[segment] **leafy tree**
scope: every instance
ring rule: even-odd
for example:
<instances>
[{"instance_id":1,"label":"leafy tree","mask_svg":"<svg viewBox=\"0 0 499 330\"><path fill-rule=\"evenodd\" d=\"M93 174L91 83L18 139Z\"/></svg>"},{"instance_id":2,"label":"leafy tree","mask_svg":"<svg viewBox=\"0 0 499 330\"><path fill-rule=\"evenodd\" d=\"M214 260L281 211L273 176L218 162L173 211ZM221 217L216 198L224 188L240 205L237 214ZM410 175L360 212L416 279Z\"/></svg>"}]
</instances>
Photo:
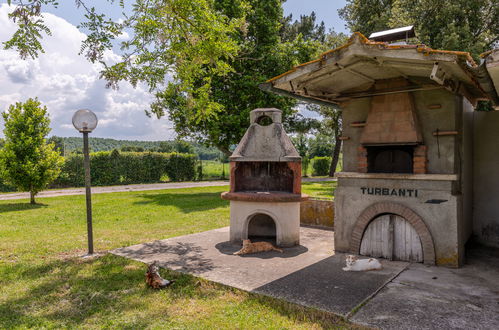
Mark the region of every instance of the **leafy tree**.
<instances>
[{"instance_id":1,"label":"leafy tree","mask_svg":"<svg viewBox=\"0 0 499 330\"><path fill-rule=\"evenodd\" d=\"M290 41L282 42L280 34L280 21L282 17L281 0L248 0L249 8L246 14L246 27L233 36L240 48L240 52L232 59L227 62L234 70L223 76L216 76L210 75L212 86L210 93L212 99L223 107L223 111L219 112L215 120L197 120L189 116L185 109L189 103L188 95L177 93L171 94L165 93L161 107L165 114L168 110L169 118L174 122L177 133L181 136L191 136L200 141L214 145L226 154L230 154L230 146L238 143L244 134L249 123L249 112L255 108L266 107L275 107L283 110L283 117L285 121L293 116L293 108L297 102L289 98L285 98L259 90L258 84L273 76L277 75L290 69L293 65L310 60L319 49L317 41L308 41L299 36ZM239 18L243 15L242 2L232 1L216 1L216 8L229 17L235 19Z\"/></svg>"},{"instance_id":2,"label":"leafy tree","mask_svg":"<svg viewBox=\"0 0 499 330\"><path fill-rule=\"evenodd\" d=\"M64 156L65 149L64 140L62 137L54 136L52 136L46 141L50 144L54 144L54 150L55 150L62 156Z\"/></svg>"},{"instance_id":3,"label":"leafy tree","mask_svg":"<svg viewBox=\"0 0 499 330\"><path fill-rule=\"evenodd\" d=\"M132 146L128 145L127 146L123 146L121 149L122 152L143 152L146 150L142 147L136 146Z\"/></svg>"},{"instance_id":4,"label":"leafy tree","mask_svg":"<svg viewBox=\"0 0 499 330\"><path fill-rule=\"evenodd\" d=\"M300 15L300 19L293 22L293 18L292 14L282 19L280 35L283 41L292 41L296 39L300 34L304 40L314 40L323 43L325 42L326 31L324 22L319 23L321 24L316 24L316 15L314 11L309 15Z\"/></svg>"},{"instance_id":5,"label":"leafy tree","mask_svg":"<svg viewBox=\"0 0 499 330\"><path fill-rule=\"evenodd\" d=\"M2 113L5 124L4 134L5 136L5 146L0 152L0 162L2 175L5 181L14 186L21 191L29 191L31 204L35 204L35 195L58 177L64 159L54 149L54 144L46 142L45 138L50 131L50 120L47 113L47 108L41 106L40 102L36 99L29 99L24 103L20 102L10 106L7 112Z\"/></svg>"},{"instance_id":6,"label":"leafy tree","mask_svg":"<svg viewBox=\"0 0 499 330\"><path fill-rule=\"evenodd\" d=\"M81 23L80 27L87 29L89 34L82 44L81 51L90 61L103 63L104 68L100 75L107 80L110 87L117 87L118 82L125 80L135 85L141 82L146 84L152 93L159 93L162 101L164 94L182 94L190 101L184 109L188 118L197 120L213 118L223 107L210 96L213 77L223 76L234 71L229 62L240 52L240 46L234 36L245 28L246 0L237 0L233 2L239 13L230 17L218 10L216 6L222 0L135 0L131 6L131 13L125 16L124 21L116 22L87 4L87 0L76 0L75 4L85 12L86 21ZM9 16L19 27L10 40L3 43L5 49L13 49L18 51L22 58L37 57L43 49L40 43L43 34L50 34L50 30L45 26L41 12L45 6L57 6L59 0L33 0L28 2L20 0L7 0L8 4L15 4ZM111 64L104 62L104 53L111 48L119 35L125 30L131 32L131 39L120 43L122 54L120 62ZM125 10L125 1L107 0L120 6ZM153 105L151 112L162 116L162 110Z\"/></svg>"},{"instance_id":7,"label":"leafy tree","mask_svg":"<svg viewBox=\"0 0 499 330\"><path fill-rule=\"evenodd\" d=\"M188 142L180 140L178 140L173 143L173 145L174 151L179 153L194 154L195 152L194 147Z\"/></svg>"},{"instance_id":8,"label":"leafy tree","mask_svg":"<svg viewBox=\"0 0 499 330\"><path fill-rule=\"evenodd\" d=\"M327 134L320 133L309 139L309 150L310 158L319 157L327 157L332 155L333 146L331 142L331 135Z\"/></svg>"},{"instance_id":9,"label":"leafy tree","mask_svg":"<svg viewBox=\"0 0 499 330\"><path fill-rule=\"evenodd\" d=\"M333 136L334 140L334 145L332 149L332 158L329 171L329 176L332 177L335 175L336 170L339 160L342 144L342 140L340 140L342 133L342 127L341 112L337 109L332 107L322 106L317 110L325 119L322 121L320 130L322 134L329 136Z\"/></svg>"},{"instance_id":10,"label":"leafy tree","mask_svg":"<svg viewBox=\"0 0 499 330\"><path fill-rule=\"evenodd\" d=\"M291 40L281 41L282 0L135 0L130 15L122 22L118 23L86 6L84 0L77 0L76 4L86 12L87 21L80 25L90 32L82 47L83 54L93 62L99 61L105 66L100 75L108 81L108 86L115 87L121 81L129 81L134 85L144 82L156 97L148 113L160 117L166 115L172 120L180 137L190 136L214 146L228 154L231 145L238 143L248 125L248 111L260 107L276 107L283 110L285 119L291 116L295 100L260 91L257 84L290 69L293 65L310 60L320 48L316 40L308 40L300 34ZM12 39L4 43L5 48L17 49L22 57L36 57L42 49L38 41L43 33L48 33L40 13L43 6L56 4L56 0L35 0L28 2L8 0L17 6L10 16L20 27ZM131 31L132 39L120 43L123 54L120 62L112 64L102 62L104 51L111 48L113 40L124 30ZM307 19L301 18L304 26Z\"/></svg>"},{"instance_id":11,"label":"leafy tree","mask_svg":"<svg viewBox=\"0 0 499 330\"><path fill-rule=\"evenodd\" d=\"M174 151L173 143L170 141L161 141L157 150L158 152L169 153Z\"/></svg>"},{"instance_id":12,"label":"leafy tree","mask_svg":"<svg viewBox=\"0 0 499 330\"><path fill-rule=\"evenodd\" d=\"M499 5L497 0L456 0L452 1L440 0L348 0L346 6L339 10L340 16L347 22L347 26L353 31L358 31L368 36L373 32L409 25L414 25L418 41L424 43L433 48L452 50L469 51L477 60L479 54L489 50L499 39Z\"/></svg>"}]
</instances>

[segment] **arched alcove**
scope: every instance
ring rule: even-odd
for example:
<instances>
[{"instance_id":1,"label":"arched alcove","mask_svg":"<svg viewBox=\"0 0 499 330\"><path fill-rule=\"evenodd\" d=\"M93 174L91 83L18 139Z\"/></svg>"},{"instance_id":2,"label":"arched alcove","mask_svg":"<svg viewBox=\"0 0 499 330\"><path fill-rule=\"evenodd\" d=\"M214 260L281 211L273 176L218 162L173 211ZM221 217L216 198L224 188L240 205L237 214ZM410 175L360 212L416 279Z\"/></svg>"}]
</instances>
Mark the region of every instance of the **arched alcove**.
<instances>
[{"instance_id":1,"label":"arched alcove","mask_svg":"<svg viewBox=\"0 0 499 330\"><path fill-rule=\"evenodd\" d=\"M276 244L277 231L276 224L274 220L270 215L262 213L257 213L249 217L247 232L247 236L250 240L255 241L270 241Z\"/></svg>"},{"instance_id":2,"label":"arched alcove","mask_svg":"<svg viewBox=\"0 0 499 330\"><path fill-rule=\"evenodd\" d=\"M405 219L414 229L417 233L421 241L424 263L427 264L435 264L435 249L432 237L430 231L421 217L409 208L400 204L391 202L380 202L372 205L366 208L361 214L357 220L353 228L350 241L350 253L360 254L361 242L366 229L372 220L383 214L392 214L397 215Z\"/></svg>"}]
</instances>

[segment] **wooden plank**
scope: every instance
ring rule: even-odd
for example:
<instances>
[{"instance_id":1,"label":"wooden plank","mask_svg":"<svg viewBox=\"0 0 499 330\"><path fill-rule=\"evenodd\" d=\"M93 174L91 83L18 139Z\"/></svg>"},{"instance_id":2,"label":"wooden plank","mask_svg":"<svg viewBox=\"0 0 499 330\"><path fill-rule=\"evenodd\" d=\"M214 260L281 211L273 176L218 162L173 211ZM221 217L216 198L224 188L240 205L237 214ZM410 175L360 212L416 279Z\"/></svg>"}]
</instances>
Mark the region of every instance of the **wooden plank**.
<instances>
[{"instance_id":1,"label":"wooden plank","mask_svg":"<svg viewBox=\"0 0 499 330\"><path fill-rule=\"evenodd\" d=\"M365 231L362 239L361 244L360 254L368 256L389 258L390 249L389 244L389 215L383 215L373 220L368 226Z\"/></svg>"},{"instance_id":2,"label":"wooden plank","mask_svg":"<svg viewBox=\"0 0 499 330\"><path fill-rule=\"evenodd\" d=\"M433 131L433 136L452 136L457 135L460 133L457 131L435 131L434 133Z\"/></svg>"},{"instance_id":3,"label":"wooden plank","mask_svg":"<svg viewBox=\"0 0 499 330\"><path fill-rule=\"evenodd\" d=\"M360 122L354 122L350 123L350 127L364 127L366 126L366 122L364 121Z\"/></svg>"},{"instance_id":4,"label":"wooden plank","mask_svg":"<svg viewBox=\"0 0 499 330\"><path fill-rule=\"evenodd\" d=\"M403 218L397 216L395 220L394 227L394 260L417 262L422 262L423 258L422 247L420 239L417 233L410 223Z\"/></svg>"},{"instance_id":5,"label":"wooden plank","mask_svg":"<svg viewBox=\"0 0 499 330\"><path fill-rule=\"evenodd\" d=\"M393 260L394 242L394 224L396 216L394 215L389 215L389 219L388 238L388 247L387 256L389 260Z\"/></svg>"}]
</instances>

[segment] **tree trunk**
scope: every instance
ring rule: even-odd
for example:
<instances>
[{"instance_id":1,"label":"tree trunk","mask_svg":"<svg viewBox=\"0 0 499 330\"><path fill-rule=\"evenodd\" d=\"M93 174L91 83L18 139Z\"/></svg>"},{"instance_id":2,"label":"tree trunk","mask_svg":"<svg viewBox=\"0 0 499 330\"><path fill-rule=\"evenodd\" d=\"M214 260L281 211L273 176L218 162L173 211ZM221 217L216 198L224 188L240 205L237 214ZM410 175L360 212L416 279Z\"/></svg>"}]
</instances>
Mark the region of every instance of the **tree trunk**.
<instances>
[{"instance_id":1,"label":"tree trunk","mask_svg":"<svg viewBox=\"0 0 499 330\"><path fill-rule=\"evenodd\" d=\"M232 153L228 148L221 146L217 146L217 147L226 157L230 157L232 154Z\"/></svg>"},{"instance_id":2,"label":"tree trunk","mask_svg":"<svg viewBox=\"0 0 499 330\"><path fill-rule=\"evenodd\" d=\"M340 132L337 131L335 135L335 145L333 151L331 164L329 174L330 177L334 177L338 163L342 144L342 141L338 138L340 138Z\"/></svg>"},{"instance_id":3,"label":"tree trunk","mask_svg":"<svg viewBox=\"0 0 499 330\"><path fill-rule=\"evenodd\" d=\"M32 191L30 191L30 204L36 204L35 200L35 196L37 194Z\"/></svg>"}]
</instances>

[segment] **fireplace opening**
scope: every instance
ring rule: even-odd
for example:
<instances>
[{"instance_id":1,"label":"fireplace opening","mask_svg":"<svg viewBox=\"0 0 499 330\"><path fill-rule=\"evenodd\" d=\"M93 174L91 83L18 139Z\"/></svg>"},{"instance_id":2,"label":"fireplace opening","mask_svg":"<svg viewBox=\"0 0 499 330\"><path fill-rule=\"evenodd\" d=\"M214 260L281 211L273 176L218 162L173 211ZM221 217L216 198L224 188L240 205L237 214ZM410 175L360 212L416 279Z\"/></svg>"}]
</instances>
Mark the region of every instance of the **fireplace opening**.
<instances>
[{"instance_id":1,"label":"fireplace opening","mask_svg":"<svg viewBox=\"0 0 499 330\"><path fill-rule=\"evenodd\" d=\"M239 162L235 171L235 192L253 192L257 191L262 192L293 192L293 183L294 177L293 172L285 162Z\"/></svg>"},{"instance_id":2,"label":"fireplace opening","mask_svg":"<svg viewBox=\"0 0 499 330\"><path fill-rule=\"evenodd\" d=\"M367 146L368 173L413 173L413 168L414 146Z\"/></svg>"},{"instance_id":3,"label":"fireplace opening","mask_svg":"<svg viewBox=\"0 0 499 330\"><path fill-rule=\"evenodd\" d=\"M252 242L259 241L267 241L276 244L276 225L273 218L266 214L260 213L252 215L248 223L248 237Z\"/></svg>"}]
</instances>

